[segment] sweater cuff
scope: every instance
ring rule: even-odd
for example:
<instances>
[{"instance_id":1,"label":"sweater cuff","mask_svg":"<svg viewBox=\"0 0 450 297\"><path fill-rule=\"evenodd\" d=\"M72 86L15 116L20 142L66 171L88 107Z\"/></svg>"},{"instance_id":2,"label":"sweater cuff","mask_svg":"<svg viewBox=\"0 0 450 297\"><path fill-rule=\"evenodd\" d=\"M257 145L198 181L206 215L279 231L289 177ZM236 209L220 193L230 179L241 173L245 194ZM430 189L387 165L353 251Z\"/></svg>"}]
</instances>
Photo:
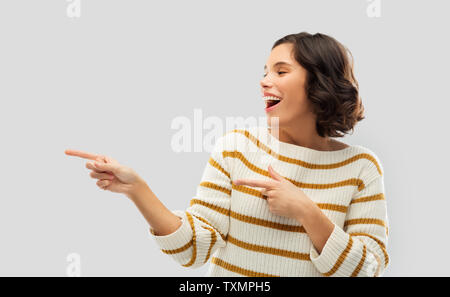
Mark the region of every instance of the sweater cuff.
<instances>
[{"instance_id":1,"label":"sweater cuff","mask_svg":"<svg viewBox=\"0 0 450 297\"><path fill-rule=\"evenodd\" d=\"M150 231L151 235L155 240L160 248L164 250L170 250L177 249L184 246L192 240L193 236L193 232L190 224L187 219L186 215L184 211L176 210L171 211L180 218L182 222L181 226L177 230L172 233L165 235L161 236L155 235L154 229L150 227Z\"/></svg>"},{"instance_id":2,"label":"sweater cuff","mask_svg":"<svg viewBox=\"0 0 450 297\"><path fill-rule=\"evenodd\" d=\"M341 228L334 223L334 227L333 231L324 246L320 255L312 244L310 251L310 258L312 262L319 271L320 273L324 274L331 271L345 250L348 244L350 239L350 235L348 234Z\"/></svg>"}]
</instances>

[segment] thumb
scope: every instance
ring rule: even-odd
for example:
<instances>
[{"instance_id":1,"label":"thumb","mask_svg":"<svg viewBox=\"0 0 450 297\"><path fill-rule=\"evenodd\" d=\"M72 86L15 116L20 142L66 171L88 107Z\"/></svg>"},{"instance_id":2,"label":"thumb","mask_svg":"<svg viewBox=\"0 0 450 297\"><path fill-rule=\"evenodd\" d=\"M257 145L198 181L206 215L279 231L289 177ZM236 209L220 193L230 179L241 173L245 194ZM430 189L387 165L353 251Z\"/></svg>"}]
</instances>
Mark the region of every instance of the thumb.
<instances>
[{"instance_id":1,"label":"thumb","mask_svg":"<svg viewBox=\"0 0 450 297\"><path fill-rule=\"evenodd\" d=\"M269 173L273 179L280 181L282 181L284 178L279 174L275 171L271 165L269 165L268 168L269 169Z\"/></svg>"},{"instance_id":2,"label":"thumb","mask_svg":"<svg viewBox=\"0 0 450 297\"><path fill-rule=\"evenodd\" d=\"M100 170L103 171L108 171L113 173L117 173L119 168L118 167L117 165L109 164L111 163L94 162L94 164L93 164L95 168Z\"/></svg>"}]
</instances>

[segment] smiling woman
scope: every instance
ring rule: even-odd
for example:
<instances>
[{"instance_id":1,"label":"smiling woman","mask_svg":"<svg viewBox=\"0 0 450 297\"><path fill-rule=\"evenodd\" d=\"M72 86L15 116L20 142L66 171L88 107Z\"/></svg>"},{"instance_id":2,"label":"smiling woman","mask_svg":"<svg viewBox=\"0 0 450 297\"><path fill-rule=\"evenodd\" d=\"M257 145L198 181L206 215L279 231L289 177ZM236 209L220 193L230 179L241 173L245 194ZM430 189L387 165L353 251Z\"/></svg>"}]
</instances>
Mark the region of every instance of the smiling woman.
<instances>
[{"instance_id":1,"label":"smiling woman","mask_svg":"<svg viewBox=\"0 0 450 297\"><path fill-rule=\"evenodd\" d=\"M332 142L329 138L346 132L362 119L362 109L356 81L343 47L332 38L322 34L311 35L305 32L284 37L275 43L265 67L267 72L261 82L268 118L278 118L278 137L265 127L253 127L228 131L217 139L194 196L185 210L169 210L135 171L110 157L76 150L66 150L66 154L92 160L85 166L92 170L91 177L98 179L97 185L103 189L124 194L134 202L150 226L149 235L153 237L163 253L169 255L183 267L195 268L211 262L207 276L380 276L390 262L387 251L388 223L382 165L375 153L365 147Z\"/></svg>"},{"instance_id":2,"label":"smiling woman","mask_svg":"<svg viewBox=\"0 0 450 297\"><path fill-rule=\"evenodd\" d=\"M229 131L219 138L204 171L195 196L187 209L171 211L181 220L180 226L170 232L163 232L151 227L150 232L164 253L169 255L184 267L196 268L212 261L206 276L381 276L390 261L387 251L388 222L383 177L383 168L379 159L370 149L357 145L349 145L335 141L329 137L342 136L363 118L363 110L351 64L344 47L333 38L319 33L313 35L303 32L286 36L275 43L264 68L265 72L261 85L269 125L278 118L277 128L254 127Z\"/></svg>"}]
</instances>

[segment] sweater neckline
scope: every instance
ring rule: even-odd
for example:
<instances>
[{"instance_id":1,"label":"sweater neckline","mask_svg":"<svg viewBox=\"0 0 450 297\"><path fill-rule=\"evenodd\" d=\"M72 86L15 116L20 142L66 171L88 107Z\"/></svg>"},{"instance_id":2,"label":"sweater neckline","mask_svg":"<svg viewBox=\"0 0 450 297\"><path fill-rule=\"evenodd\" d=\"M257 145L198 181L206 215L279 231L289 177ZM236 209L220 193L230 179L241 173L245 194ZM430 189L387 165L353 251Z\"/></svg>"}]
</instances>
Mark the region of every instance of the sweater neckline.
<instances>
[{"instance_id":1,"label":"sweater neckline","mask_svg":"<svg viewBox=\"0 0 450 297\"><path fill-rule=\"evenodd\" d=\"M310 156L338 156L346 153L352 150L357 146L347 144L348 146L344 148L339 150L327 151L321 151L301 146L281 141L270 133L268 127L259 127L259 130L266 135L268 141L270 146L278 150L282 153L293 154L295 155L300 154L306 154Z\"/></svg>"}]
</instances>

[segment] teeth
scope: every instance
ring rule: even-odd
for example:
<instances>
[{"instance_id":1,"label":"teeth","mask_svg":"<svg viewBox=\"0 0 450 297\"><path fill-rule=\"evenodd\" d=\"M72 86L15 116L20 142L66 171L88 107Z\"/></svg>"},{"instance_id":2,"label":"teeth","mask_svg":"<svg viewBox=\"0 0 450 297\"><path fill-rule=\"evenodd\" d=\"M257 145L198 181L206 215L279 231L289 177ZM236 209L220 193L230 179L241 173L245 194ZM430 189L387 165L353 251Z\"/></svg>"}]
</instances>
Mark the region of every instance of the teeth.
<instances>
[{"instance_id":1,"label":"teeth","mask_svg":"<svg viewBox=\"0 0 450 297\"><path fill-rule=\"evenodd\" d=\"M270 96L267 96L263 97L263 100L267 101L268 100L282 101L281 100L281 99L276 97Z\"/></svg>"}]
</instances>

